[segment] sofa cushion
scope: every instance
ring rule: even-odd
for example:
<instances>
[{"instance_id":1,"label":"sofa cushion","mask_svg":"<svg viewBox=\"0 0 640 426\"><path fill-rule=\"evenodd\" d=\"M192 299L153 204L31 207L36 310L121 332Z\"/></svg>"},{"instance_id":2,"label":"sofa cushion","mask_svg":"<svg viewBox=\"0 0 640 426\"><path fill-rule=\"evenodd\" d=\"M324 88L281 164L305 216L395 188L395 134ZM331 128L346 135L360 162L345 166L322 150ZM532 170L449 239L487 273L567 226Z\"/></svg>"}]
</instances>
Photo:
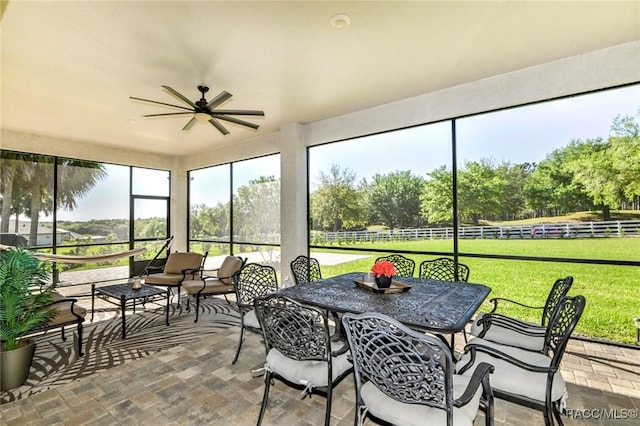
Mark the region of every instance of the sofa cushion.
<instances>
[{"instance_id":1,"label":"sofa cushion","mask_svg":"<svg viewBox=\"0 0 640 426\"><path fill-rule=\"evenodd\" d=\"M182 274L182 271L186 269L197 269L201 267L203 257L204 256L198 253L188 252L180 253L176 252L170 254L164 267L163 272L166 274Z\"/></svg>"},{"instance_id":2,"label":"sofa cushion","mask_svg":"<svg viewBox=\"0 0 640 426\"><path fill-rule=\"evenodd\" d=\"M218 279L223 283L228 285L232 284L232 275L240 269L242 265L242 260L236 256L227 256L224 260L217 273Z\"/></svg>"},{"instance_id":3,"label":"sofa cushion","mask_svg":"<svg viewBox=\"0 0 640 426\"><path fill-rule=\"evenodd\" d=\"M78 317L74 313L78 315L83 319L86 315L87 310L83 307L78 305L77 303L73 305L73 313L71 309L73 302L63 302L52 305L55 311L55 316L48 322L47 327L69 323L76 322L78 321Z\"/></svg>"},{"instance_id":4,"label":"sofa cushion","mask_svg":"<svg viewBox=\"0 0 640 426\"><path fill-rule=\"evenodd\" d=\"M74 313L81 317L83 321L87 311L87 310L76 303L75 304L65 296L55 291L52 296L52 304L48 307L54 310L54 317L47 323L46 327L53 327L59 325L76 322L78 321L78 317ZM71 311L73 306L73 312Z\"/></svg>"},{"instance_id":5,"label":"sofa cushion","mask_svg":"<svg viewBox=\"0 0 640 426\"><path fill-rule=\"evenodd\" d=\"M182 283L182 287L190 296L199 293L203 295L220 294L233 293L235 286L226 284L222 280L215 278L206 278L204 282L200 279L196 280L187 280Z\"/></svg>"},{"instance_id":6,"label":"sofa cushion","mask_svg":"<svg viewBox=\"0 0 640 426\"><path fill-rule=\"evenodd\" d=\"M145 284L167 286L179 286L183 279L182 273L178 274L156 273L158 274L151 274L143 278Z\"/></svg>"}]
</instances>

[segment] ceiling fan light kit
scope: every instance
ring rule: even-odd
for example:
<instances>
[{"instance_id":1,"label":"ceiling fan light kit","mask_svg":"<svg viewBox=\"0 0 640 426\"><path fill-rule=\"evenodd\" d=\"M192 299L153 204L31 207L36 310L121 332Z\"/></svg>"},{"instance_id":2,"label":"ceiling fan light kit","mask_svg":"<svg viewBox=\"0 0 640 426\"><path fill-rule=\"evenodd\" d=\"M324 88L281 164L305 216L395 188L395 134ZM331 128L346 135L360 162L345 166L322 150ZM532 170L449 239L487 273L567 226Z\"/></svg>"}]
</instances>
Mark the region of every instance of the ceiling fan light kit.
<instances>
[{"instance_id":1,"label":"ceiling fan light kit","mask_svg":"<svg viewBox=\"0 0 640 426\"><path fill-rule=\"evenodd\" d=\"M130 97L130 99L184 110L179 112L152 114L143 115L143 117L163 117L181 115L192 115L191 120L181 129L184 131L190 130L197 122L208 122L224 135L230 134L226 127L218 120L222 120L254 129L258 129L259 125L233 117L238 115L243 116L247 115L254 116L264 116L264 112L260 110L247 110L215 109L220 105L230 99L232 95L226 91L222 91L214 98L210 101L205 100L205 95L209 90L208 86L201 85L196 87L201 94L201 98L195 102L192 101L169 86L162 85L163 89L189 107L178 105L135 97Z\"/></svg>"},{"instance_id":2,"label":"ceiling fan light kit","mask_svg":"<svg viewBox=\"0 0 640 426\"><path fill-rule=\"evenodd\" d=\"M195 114L194 112L194 117L200 121L201 122L207 122L210 118L210 116L208 114L200 112L196 112Z\"/></svg>"}]
</instances>

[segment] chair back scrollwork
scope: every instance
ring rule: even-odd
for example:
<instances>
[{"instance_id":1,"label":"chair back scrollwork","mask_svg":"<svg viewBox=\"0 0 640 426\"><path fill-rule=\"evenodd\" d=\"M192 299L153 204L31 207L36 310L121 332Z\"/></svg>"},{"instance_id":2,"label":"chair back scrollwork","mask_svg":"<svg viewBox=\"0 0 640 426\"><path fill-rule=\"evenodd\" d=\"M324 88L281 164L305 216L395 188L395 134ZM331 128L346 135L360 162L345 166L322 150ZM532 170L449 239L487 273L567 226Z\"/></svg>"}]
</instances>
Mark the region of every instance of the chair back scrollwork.
<instances>
[{"instance_id":1,"label":"chair back scrollwork","mask_svg":"<svg viewBox=\"0 0 640 426\"><path fill-rule=\"evenodd\" d=\"M321 269L317 259L302 255L300 255L293 260L290 265L296 285L317 281L322 279Z\"/></svg>"},{"instance_id":2,"label":"chair back scrollwork","mask_svg":"<svg viewBox=\"0 0 640 426\"><path fill-rule=\"evenodd\" d=\"M387 256L377 258L375 263L382 261L388 261L393 264L396 271L396 276L405 277L412 277L415 269L415 261L399 254L392 254Z\"/></svg>"},{"instance_id":3,"label":"chair back scrollwork","mask_svg":"<svg viewBox=\"0 0 640 426\"><path fill-rule=\"evenodd\" d=\"M248 263L233 275L235 289L237 298L237 302L239 306L252 306L255 298L269 294L278 290L276 270L271 266L254 263Z\"/></svg>"},{"instance_id":4,"label":"chair back scrollwork","mask_svg":"<svg viewBox=\"0 0 640 426\"><path fill-rule=\"evenodd\" d=\"M421 278L448 281L468 282L470 270L467 265L459 263L457 265L453 259L443 257L432 260L423 261L420 265L419 273Z\"/></svg>"},{"instance_id":5,"label":"chair back scrollwork","mask_svg":"<svg viewBox=\"0 0 640 426\"><path fill-rule=\"evenodd\" d=\"M288 298L273 294L263 297L256 298L254 302L256 313L260 321L268 351L272 348L279 350L283 355L296 360L328 360L329 340L329 331L328 322L323 312L316 308L304 306Z\"/></svg>"},{"instance_id":6,"label":"chair back scrollwork","mask_svg":"<svg viewBox=\"0 0 640 426\"><path fill-rule=\"evenodd\" d=\"M574 277L570 276L556 280L551 290L545 303L541 320L541 326L547 326L550 322L553 314L560 301L565 297L572 285Z\"/></svg>"},{"instance_id":7,"label":"chair back scrollwork","mask_svg":"<svg viewBox=\"0 0 640 426\"><path fill-rule=\"evenodd\" d=\"M346 314L342 317L353 358L357 392L359 392L363 383L370 381L385 394L402 402L417 403L439 408L451 412L452 408L452 376L446 372L451 371L452 359L450 352L444 343L434 336L417 333L408 329L393 319L379 314L372 313L360 315Z\"/></svg>"},{"instance_id":8,"label":"chair back scrollwork","mask_svg":"<svg viewBox=\"0 0 640 426\"><path fill-rule=\"evenodd\" d=\"M561 300L550 321L550 325L547 329L545 340L545 345L544 352L547 353L550 349L553 353L551 365L559 367L562 358L564 354L567 343L583 312L586 302L584 296L580 295L573 297L565 297Z\"/></svg>"}]
</instances>

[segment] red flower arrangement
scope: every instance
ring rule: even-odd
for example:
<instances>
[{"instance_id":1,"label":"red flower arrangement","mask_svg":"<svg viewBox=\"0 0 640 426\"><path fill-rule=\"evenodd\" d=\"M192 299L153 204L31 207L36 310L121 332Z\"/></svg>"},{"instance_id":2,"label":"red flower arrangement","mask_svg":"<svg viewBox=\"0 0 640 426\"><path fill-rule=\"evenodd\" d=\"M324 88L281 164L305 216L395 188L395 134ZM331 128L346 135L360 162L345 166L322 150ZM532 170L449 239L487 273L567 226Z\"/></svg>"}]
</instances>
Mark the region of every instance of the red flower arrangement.
<instances>
[{"instance_id":1,"label":"red flower arrangement","mask_svg":"<svg viewBox=\"0 0 640 426\"><path fill-rule=\"evenodd\" d=\"M394 266L391 262L387 261L379 261L374 264L371 270L375 275L376 279L383 275L386 276L391 277L397 273Z\"/></svg>"}]
</instances>

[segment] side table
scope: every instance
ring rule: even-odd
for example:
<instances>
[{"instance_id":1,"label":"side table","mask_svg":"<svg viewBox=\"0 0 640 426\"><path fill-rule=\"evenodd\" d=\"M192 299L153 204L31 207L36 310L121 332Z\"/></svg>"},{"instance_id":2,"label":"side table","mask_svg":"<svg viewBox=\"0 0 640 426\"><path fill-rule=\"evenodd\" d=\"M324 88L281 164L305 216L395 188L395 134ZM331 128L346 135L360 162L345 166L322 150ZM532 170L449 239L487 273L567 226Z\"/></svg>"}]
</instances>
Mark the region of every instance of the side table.
<instances>
[{"instance_id":1,"label":"side table","mask_svg":"<svg viewBox=\"0 0 640 426\"><path fill-rule=\"evenodd\" d=\"M143 285L138 289L133 289L130 283L117 284L99 287L92 283L92 309L91 322L94 318L94 304L96 295L107 302L115 305L119 305L121 309L122 333L122 339L126 339L126 327L125 312L127 303L131 304L135 313L136 299L143 305L147 303L156 302L166 297L165 315L166 325L169 326L170 289L165 290L152 286ZM112 300L113 299L117 300L117 302Z\"/></svg>"}]
</instances>

